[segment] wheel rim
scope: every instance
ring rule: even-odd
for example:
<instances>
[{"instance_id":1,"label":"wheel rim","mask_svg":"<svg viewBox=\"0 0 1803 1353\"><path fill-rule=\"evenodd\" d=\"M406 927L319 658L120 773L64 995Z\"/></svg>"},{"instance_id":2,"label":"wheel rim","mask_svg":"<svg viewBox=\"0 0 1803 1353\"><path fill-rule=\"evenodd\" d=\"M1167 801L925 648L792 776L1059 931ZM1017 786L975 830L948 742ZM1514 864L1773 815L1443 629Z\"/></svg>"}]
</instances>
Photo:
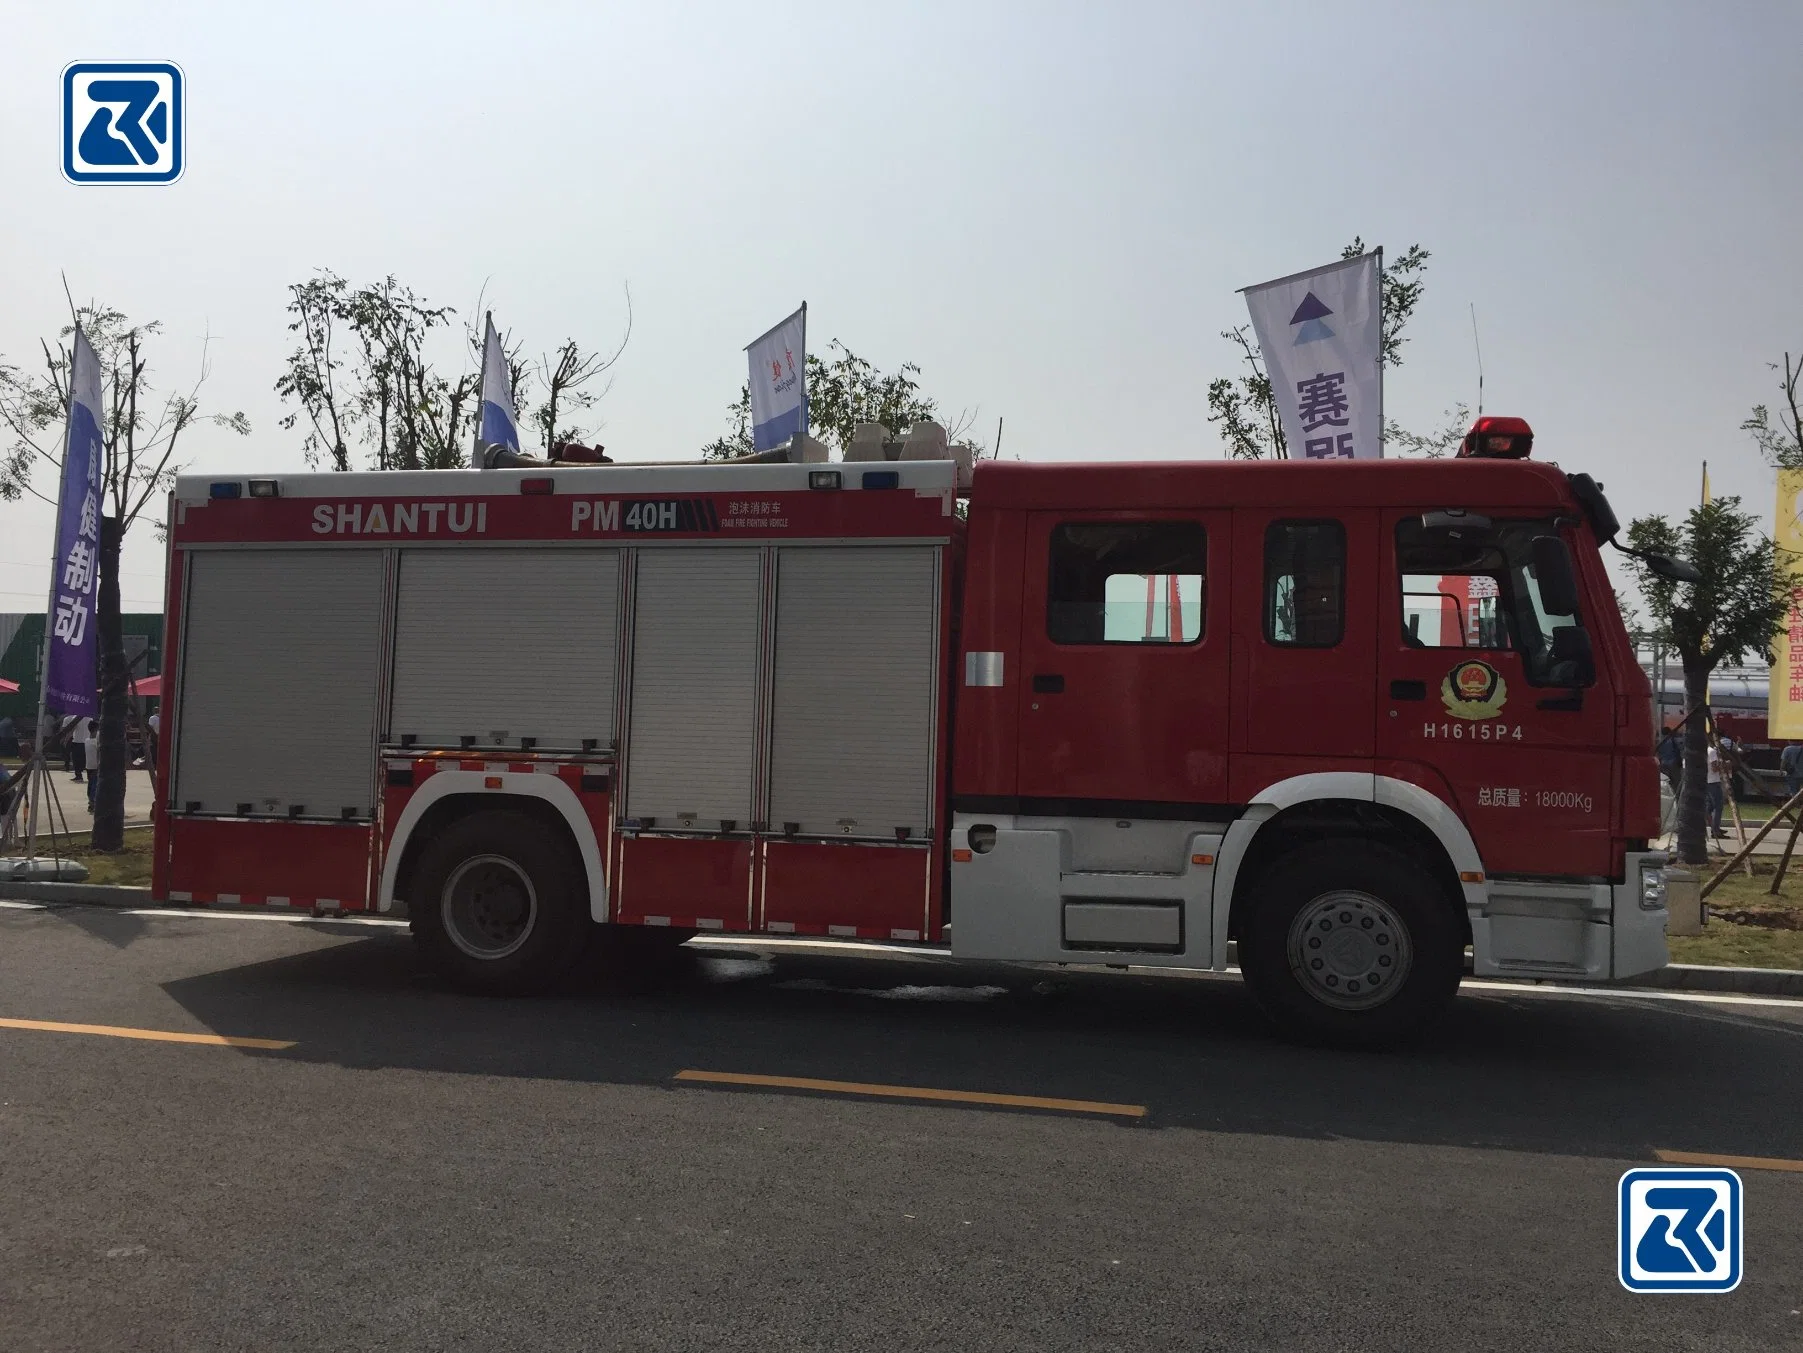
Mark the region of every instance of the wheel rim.
<instances>
[{"instance_id":1,"label":"wheel rim","mask_svg":"<svg viewBox=\"0 0 1803 1353\"><path fill-rule=\"evenodd\" d=\"M447 934L462 953L481 960L496 960L514 953L525 943L535 926L538 908L536 893L526 872L513 860L497 855L479 855L462 861L446 881L441 896L441 914Z\"/></svg>"},{"instance_id":2,"label":"wheel rim","mask_svg":"<svg viewBox=\"0 0 1803 1353\"><path fill-rule=\"evenodd\" d=\"M1300 910L1289 931L1288 959L1295 977L1313 999L1337 1009L1362 1011L1389 1001L1406 980L1412 964L1412 950L1406 925L1392 907L1373 895L1353 890L1339 890L1319 895Z\"/></svg>"}]
</instances>

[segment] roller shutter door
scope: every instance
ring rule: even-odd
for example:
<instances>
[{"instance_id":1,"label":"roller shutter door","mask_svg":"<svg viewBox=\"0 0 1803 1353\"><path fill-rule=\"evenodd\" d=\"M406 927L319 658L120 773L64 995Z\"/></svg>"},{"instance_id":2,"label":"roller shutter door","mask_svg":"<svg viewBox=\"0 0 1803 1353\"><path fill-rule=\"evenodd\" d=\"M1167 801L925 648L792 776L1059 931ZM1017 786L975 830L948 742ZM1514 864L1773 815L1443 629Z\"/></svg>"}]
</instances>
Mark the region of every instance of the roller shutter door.
<instances>
[{"instance_id":1,"label":"roller shutter door","mask_svg":"<svg viewBox=\"0 0 1803 1353\"><path fill-rule=\"evenodd\" d=\"M656 819L659 826L678 826L683 815L693 815L695 825L711 830L727 819L744 829L750 821L757 706L760 552L755 549L707 548L643 549L638 556L634 598L635 617L627 775L627 816Z\"/></svg>"},{"instance_id":2,"label":"roller shutter door","mask_svg":"<svg viewBox=\"0 0 1803 1353\"><path fill-rule=\"evenodd\" d=\"M348 807L358 819L372 816L374 748L383 591L383 558L375 551L238 550L189 553L173 802L180 810L197 801L203 814L235 814L247 803L255 813L339 819Z\"/></svg>"},{"instance_id":3,"label":"roller shutter door","mask_svg":"<svg viewBox=\"0 0 1803 1353\"><path fill-rule=\"evenodd\" d=\"M462 737L473 736L481 746L515 745L530 737L539 749L578 750L586 739L605 749L614 738L619 558L617 550L422 549L402 553L396 616L394 683L390 731L393 741L410 734L420 746L458 747Z\"/></svg>"},{"instance_id":4,"label":"roller shutter door","mask_svg":"<svg viewBox=\"0 0 1803 1353\"><path fill-rule=\"evenodd\" d=\"M794 822L801 834L892 838L900 827L918 839L929 827L933 697L937 652L935 550L915 547L785 548L779 561L772 745L771 828Z\"/></svg>"}]
</instances>

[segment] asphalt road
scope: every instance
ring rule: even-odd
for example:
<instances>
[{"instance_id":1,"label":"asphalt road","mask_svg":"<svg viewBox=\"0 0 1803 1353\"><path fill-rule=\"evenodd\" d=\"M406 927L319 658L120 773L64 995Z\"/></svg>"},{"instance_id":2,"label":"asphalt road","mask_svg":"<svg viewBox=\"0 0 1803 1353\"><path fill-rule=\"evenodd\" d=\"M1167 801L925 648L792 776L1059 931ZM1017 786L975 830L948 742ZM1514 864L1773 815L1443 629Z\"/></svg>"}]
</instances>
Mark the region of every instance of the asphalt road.
<instances>
[{"instance_id":1,"label":"asphalt road","mask_svg":"<svg viewBox=\"0 0 1803 1353\"><path fill-rule=\"evenodd\" d=\"M971 968L936 957L709 948L659 990L625 995L600 984L540 1002L450 995L417 966L405 932L360 924L0 908L0 1019L283 1040L280 1051L0 1026L0 1349L885 1349L1799 1349L1803 1338L1803 1173L1746 1170L1746 1279L1723 1297L1629 1295L1615 1279L1615 1181L1658 1149L1803 1159L1803 1004L1471 990L1421 1046L1380 1055L1308 1050L1275 1040L1233 980ZM677 1080L686 1069L1143 1105L1144 1116L930 1102Z\"/></svg>"}]
</instances>

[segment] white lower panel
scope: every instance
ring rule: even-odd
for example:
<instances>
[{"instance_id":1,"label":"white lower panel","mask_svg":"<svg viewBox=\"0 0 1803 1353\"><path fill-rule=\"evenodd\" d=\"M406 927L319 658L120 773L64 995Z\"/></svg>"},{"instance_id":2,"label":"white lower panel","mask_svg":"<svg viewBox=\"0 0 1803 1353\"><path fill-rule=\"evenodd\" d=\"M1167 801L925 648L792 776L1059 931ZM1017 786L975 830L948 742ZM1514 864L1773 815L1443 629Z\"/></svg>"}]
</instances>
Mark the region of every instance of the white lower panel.
<instances>
[{"instance_id":1,"label":"white lower panel","mask_svg":"<svg viewBox=\"0 0 1803 1353\"><path fill-rule=\"evenodd\" d=\"M1516 916L1496 916L1472 920L1475 976L1527 975L1602 980L1611 976L1611 926L1601 922Z\"/></svg>"},{"instance_id":2,"label":"white lower panel","mask_svg":"<svg viewBox=\"0 0 1803 1353\"><path fill-rule=\"evenodd\" d=\"M1190 836L1181 873L1076 871L1068 868L1071 843L1069 832L1039 828L1040 818L1025 830L1011 817L955 815L950 844L956 850L967 846L969 828L978 821L996 827L995 847L951 866L951 938L953 955L961 957L1096 964L1130 958L1133 963L1191 966L1209 961L1212 920L1213 856L1221 840L1216 834ZM1158 952L1146 946L1174 944L1179 935L1184 948L1178 952ZM1202 866L1188 860L1190 852L1203 855L1211 862ZM1118 938L1118 949L1097 948L1111 936ZM1072 910L1076 910L1076 930L1068 931Z\"/></svg>"}]
</instances>

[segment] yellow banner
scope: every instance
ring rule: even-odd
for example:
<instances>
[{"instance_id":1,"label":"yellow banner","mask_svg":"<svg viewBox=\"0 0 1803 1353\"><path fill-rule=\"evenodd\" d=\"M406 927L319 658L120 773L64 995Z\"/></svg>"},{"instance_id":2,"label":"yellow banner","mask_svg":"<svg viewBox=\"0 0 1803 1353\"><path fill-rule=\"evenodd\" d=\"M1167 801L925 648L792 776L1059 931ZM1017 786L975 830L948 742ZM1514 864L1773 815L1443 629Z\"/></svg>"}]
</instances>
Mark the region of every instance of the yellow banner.
<instances>
[{"instance_id":1,"label":"yellow banner","mask_svg":"<svg viewBox=\"0 0 1803 1353\"><path fill-rule=\"evenodd\" d=\"M1785 626L1775 641L1768 696L1768 738L1803 739L1803 587L1793 588ZM1781 564L1789 553L1792 559L1803 553L1803 470L1780 470L1777 475L1777 500L1775 514L1775 544Z\"/></svg>"}]
</instances>

